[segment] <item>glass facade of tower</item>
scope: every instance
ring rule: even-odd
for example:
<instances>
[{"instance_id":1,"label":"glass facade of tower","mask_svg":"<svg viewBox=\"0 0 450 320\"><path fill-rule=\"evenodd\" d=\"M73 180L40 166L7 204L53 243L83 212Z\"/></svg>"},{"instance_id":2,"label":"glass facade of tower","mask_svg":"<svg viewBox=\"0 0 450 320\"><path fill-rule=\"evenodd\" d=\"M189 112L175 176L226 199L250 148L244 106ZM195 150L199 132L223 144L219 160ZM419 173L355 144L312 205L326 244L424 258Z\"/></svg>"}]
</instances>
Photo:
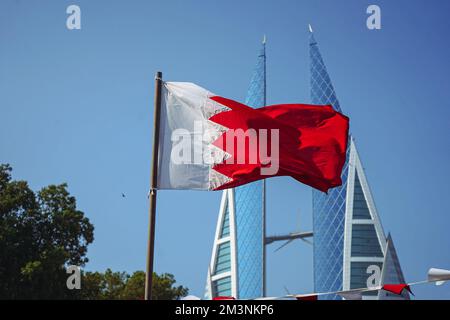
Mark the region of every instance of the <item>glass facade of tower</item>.
<instances>
[{"instance_id":1,"label":"glass facade of tower","mask_svg":"<svg viewBox=\"0 0 450 320\"><path fill-rule=\"evenodd\" d=\"M313 190L314 268L314 284L316 292L327 292L368 287L369 273L374 267L384 271L382 277L399 283L402 274L393 244L386 249L386 241L379 217L373 202L372 196L353 140L349 137L350 142L347 151L347 158L341 175L342 186L329 190L328 194ZM311 33L310 43L311 83L311 99L313 104L332 105L336 111L341 111L334 89L313 34ZM387 294L374 291L363 294L365 299L377 298L390 299ZM326 295L320 297L326 299L342 299L337 295ZM406 293L404 298L410 297ZM379 278L378 283L384 280Z\"/></svg>"},{"instance_id":2,"label":"glass facade of tower","mask_svg":"<svg viewBox=\"0 0 450 320\"><path fill-rule=\"evenodd\" d=\"M238 284L238 297L241 299L253 298L263 296L263 274L264 252L264 181L257 181L250 184L238 187L234 189L235 195L235 214L237 242L237 262ZM264 106L266 102L266 66L265 45L264 43L258 55L258 59L249 87L245 103L246 105L256 108Z\"/></svg>"},{"instance_id":3,"label":"glass facade of tower","mask_svg":"<svg viewBox=\"0 0 450 320\"><path fill-rule=\"evenodd\" d=\"M215 294L215 296L231 296L231 277L227 276L229 277L222 278L217 280L213 282L213 291Z\"/></svg>"},{"instance_id":4,"label":"glass facade of tower","mask_svg":"<svg viewBox=\"0 0 450 320\"><path fill-rule=\"evenodd\" d=\"M331 189L328 194L313 189L313 218L314 240L314 286L316 292L325 292L342 290L343 279L342 278L343 271L344 225L345 220L346 198L348 167L348 158L349 150L347 150L347 160L342 172L342 186ZM311 103L323 105L330 104L338 111L341 111L333 86L322 58L317 44L311 32L310 45ZM336 295L323 296L326 299L341 299Z\"/></svg>"},{"instance_id":5,"label":"glass facade of tower","mask_svg":"<svg viewBox=\"0 0 450 320\"><path fill-rule=\"evenodd\" d=\"M226 295L232 295L231 288L236 287L238 299L248 299L264 296L264 185L264 181L257 181L253 183L238 187L233 190L234 199L230 199L228 192L225 207L225 215L221 222L216 258L213 267L213 277L221 273L231 272L231 276L221 277L215 277L211 287L213 296ZM245 104L254 108L263 107L266 103L266 66L265 45L264 42L258 56L257 63L252 76L247 94ZM235 228L235 250L230 250L230 244L234 245L230 238L230 228ZM234 275L230 267L232 261L236 261L236 275ZM234 225L230 226L230 216L234 212ZM236 252L236 257L232 257L232 252ZM233 205L233 210L229 207Z\"/></svg>"},{"instance_id":6,"label":"glass facade of tower","mask_svg":"<svg viewBox=\"0 0 450 320\"><path fill-rule=\"evenodd\" d=\"M402 271L394 244L390 233L387 238L387 250L383 268L381 283L382 284L404 283L406 282ZM384 290L380 290L378 296L379 299L402 299L409 300L410 296L408 292L404 289L399 298L399 296Z\"/></svg>"},{"instance_id":7,"label":"glass facade of tower","mask_svg":"<svg viewBox=\"0 0 450 320\"><path fill-rule=\"evenodd\" d=\"M343 251L345 212L347 179L348 163L346 163L342 174L343 185L339 187L331 189L327 195L319 191L313 190L313 219L314 241L314 286L316 292L325 292L342 290L343 278L342 279L343 267ZM323 296L324 298L341 299L338 295L330 296Z\"/></svg>"},{"instance_id":8,"label":"glass facade of tower","mask_svg":"<svg viewBox=\"0 0 450 320\"><path fill-rule=\"evenodd\" d=\"M240 299L247 299L263 296L263 270L264 250L263 237L264 233L263 216L263 202L264 190L263 181L258 181L235 189L236 226L237 242L237 258L238 280L238 295Z\"/></svg>"},{"instance_id":9,"label":"glass facade of tower","mask_svg":"<svg viewBox=\"0 0 450 320\"><path fill-rule=\"evenodd\" d=\"M231 252L230 229L230 212L227 198L227 202L225 206L225 211L221 221L220 222L220 229L219 238L220 242L217 247L217 252L214 263L213 276L219 276L219 278L212 282L211 288L213 296L232 296L231 284L232 278L228 275L231 270ZM209 299L212 297L206 297Z\"/></svg>"}]
</instances>

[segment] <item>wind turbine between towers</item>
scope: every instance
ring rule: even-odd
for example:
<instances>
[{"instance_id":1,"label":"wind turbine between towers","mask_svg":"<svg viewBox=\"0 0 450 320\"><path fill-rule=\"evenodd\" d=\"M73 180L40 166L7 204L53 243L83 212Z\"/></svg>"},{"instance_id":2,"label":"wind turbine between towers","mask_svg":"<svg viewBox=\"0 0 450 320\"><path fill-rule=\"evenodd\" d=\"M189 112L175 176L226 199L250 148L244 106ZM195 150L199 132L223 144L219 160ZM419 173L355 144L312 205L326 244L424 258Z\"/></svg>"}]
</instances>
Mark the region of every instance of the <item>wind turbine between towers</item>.
<instances>
[{"instance_id":1,"label":"wind turbine between towers","mask_svg":"<svg viewBox=\"0 0 450 320\"><path fill-rule=\"evenodd\" d=\"M280 235L266 236L268 237L265 237L264 245L268 245L275 242L282 241L287 241L275 250L276 251L277 251L284 247L293 241L297 239L299 239L311 245L313 244L306 238L312 238L313 236L313 232L311 231L304 232L299 231L295 232L292 232L288 234Z\"/></svg>"}]
</instances>

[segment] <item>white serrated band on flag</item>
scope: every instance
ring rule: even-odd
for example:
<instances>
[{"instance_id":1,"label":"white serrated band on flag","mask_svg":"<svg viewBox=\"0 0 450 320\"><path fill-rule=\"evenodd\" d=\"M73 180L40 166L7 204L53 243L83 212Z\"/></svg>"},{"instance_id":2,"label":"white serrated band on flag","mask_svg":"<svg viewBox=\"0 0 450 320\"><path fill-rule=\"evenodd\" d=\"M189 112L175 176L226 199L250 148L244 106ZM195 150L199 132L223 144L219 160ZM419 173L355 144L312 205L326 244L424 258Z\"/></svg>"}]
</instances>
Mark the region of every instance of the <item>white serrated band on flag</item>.
<instances>
[{"instance_id":1,"label":"white serrated band on flag","mask_svg":"<svg viewBox=\"0 0 450 320\"><path fill-rule=\"evenodd\" d=\"M230 182L232 179L212 169L209 173L209 190L213 190L221 186L226 183Z\"/></svg>"},{"instance_id":2,"label":"white serrated band on flag","mask_svg":"<svg viewBox=\"0 0 450 320\"><path fill-rule=\"evenodd\" d=\"M216 102L216 101L209 99L209 97L213 96L213 94L208 95L210 96L205 100L205 103L203 107L203 114L205 115L206 119L208 119L217 114L226 111L231 110L227 107Z\"/></svg>"},{"instance_id":3,"label":"white serrated band on flag","mask_svg":"<svg viewBox=\"0 0 450 320\"><path fill-rule=\"evenodd\" d=\"M231 155L222 149L212 144L209 144L203 155L204 157L205 162L206 162L213 166L215 164L223 163L224 162L231 157ZM214 171L214 169L211 170Z\"/></svg>"},{"instance_id":4,"label":"white serrated band on flag","mask_svg":"<svg viewBox=\"0 0 450 320\"><path fill-rule=\"evenodd\" d=\"M209 120L204 124L205 126L203 133L203 138L206 144L211 144L215 141L224 133L228 130L230 130L228 128L216 123Z\"/></svg>"},{"instance_id":5,"label":"white serrated band on flag","mask_svg":"<svg viewBox=\"0 0 450 320\"><path fill-rule=\"evenodd\" d=\"M209 99L214 95L207 90L192 83L182 82L164 82L162 96L161 108L158 170L158 189L178 189L209 190L214 189L231 180L230 178L216 172L212 167L230 157L225 151L211 144L229 129L209 120L214 115L231 109ZM180 151L179 145L182 140L189 141L188 155ZM174 161L180 157L189 158L189 161Z\"/></svg>"}]
</instances>

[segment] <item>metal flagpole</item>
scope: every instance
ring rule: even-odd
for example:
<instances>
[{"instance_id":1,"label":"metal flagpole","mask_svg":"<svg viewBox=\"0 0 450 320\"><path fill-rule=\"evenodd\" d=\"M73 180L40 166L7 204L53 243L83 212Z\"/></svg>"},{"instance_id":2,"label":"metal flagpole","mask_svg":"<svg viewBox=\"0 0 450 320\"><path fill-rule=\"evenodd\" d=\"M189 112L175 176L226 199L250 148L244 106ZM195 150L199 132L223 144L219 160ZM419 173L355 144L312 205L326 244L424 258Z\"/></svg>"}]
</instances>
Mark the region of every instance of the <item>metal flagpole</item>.
<instances>
[{"instance_id":1,"label":"metal flagpole","mask_svg":"<svg viewBox=\"0 0 450 320\"><path fill-rule=\"evenodd\" d=\"M160 124L161 95L162 87L162 72L157 72L155 78L155 87L154 110L153 142L150 188L149 199L149 229L148 242L147 259L146 272L145 295L145 300L152 300L152 280L154 260L155 225L156 211L156 200L157 192L156 188L157 184L158 168L158 160Z\"/></svg>"},{"instance_id":2,"label":"metal flagpole","mask_svg":"<svg viewBox=\"0 0 450 320\"><path fill-rule=\"evenodd\" d=\"M263 288L262 293L263 297L266 297L267 271L267 260L266 239L267 234L266 221L267 218L266 213L266 179L263 179ZM266 84L266 43L267 39L265 33L264 35L262 43L264 46L264 97L263 106L266 106L267 99Z\"/></svg>"}]
</instances>

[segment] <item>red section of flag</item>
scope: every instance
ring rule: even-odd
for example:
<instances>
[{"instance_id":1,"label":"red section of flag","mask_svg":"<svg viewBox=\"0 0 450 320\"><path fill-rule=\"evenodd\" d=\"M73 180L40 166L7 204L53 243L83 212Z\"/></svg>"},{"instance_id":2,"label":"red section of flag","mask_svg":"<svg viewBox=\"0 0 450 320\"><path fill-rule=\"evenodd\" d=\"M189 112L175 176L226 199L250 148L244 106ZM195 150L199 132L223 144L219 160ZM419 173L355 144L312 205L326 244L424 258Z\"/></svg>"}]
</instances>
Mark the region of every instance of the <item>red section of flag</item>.
<instances>
[{"instance_id":1,"label":"red section of flag","mask_svg":"<svg viewBox=\"0 0 450 320\"><path fill-rule=\"evenodd\" d=\"M403 292L404 288L405 289L412 294L412 292L409 285L407 284L384 284L382 288L383 290L399 295Z\"/></svg>"},{"instance_id":2,"label":"red section of flag","mask_svg":"<svg viewBox=\"0 0 450 320\"><path fill-rule=\"evenodd\" d=\"M285 104L268 106L258 109L254 109L235 101L221 97L217 96L210 98L232 110L219 113L211 117L210 120L223 126L235 130L240 129L244 130L253 129L257 132L259 141L261 129L279 129L279 171L272 176L290 176L303 183L322 191L327 192L331 188L341 185L341 172L345 162L348 137L349 119L333 109L330 105L324 106L300 104ZM213 169L231 178L231 181L222 185L218 189L226 189L269 177L261 174L261 168L266 168L270 166L261 160L259 147L256 155L249 148L245 151L245 163L240 164L235 161L231 164L226 162L214 165ZM235 137L234 150L227 150L226 145L228 130L213 143L230 153L232 157L243 150L237 150L237 138ZM267 155L271 156L270 132ZM252 164L247 160L256 156L258 161Z\"/></svg>"},{"instance_id":3,"label":"red section of flag","mask_svg":"<svg viewBox=\"0 0 450 320\"><path fill-rule=\"evenodd\" d=\"M307 301L316 301L318 300L318 296L316 295L306 295L304 296L296 296L297 301L298 300Z\"/></svg>"}]
</instances>

